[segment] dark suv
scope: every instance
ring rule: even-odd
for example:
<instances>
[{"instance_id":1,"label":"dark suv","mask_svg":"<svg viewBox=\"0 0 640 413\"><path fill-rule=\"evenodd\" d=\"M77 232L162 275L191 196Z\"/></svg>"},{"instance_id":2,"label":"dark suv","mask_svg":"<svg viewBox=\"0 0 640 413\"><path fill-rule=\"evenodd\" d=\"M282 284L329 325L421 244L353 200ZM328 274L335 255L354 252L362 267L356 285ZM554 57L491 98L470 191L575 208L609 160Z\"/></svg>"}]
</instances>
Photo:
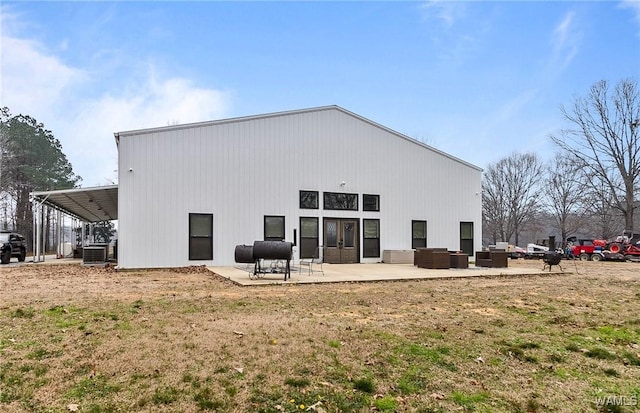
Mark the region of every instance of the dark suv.
<instances>
[{"instance_id":1,"label":"dark suv","mask_svg":"<svg viewBox=\"0 0 640 413\"><path fill-rule=\"evenodd\" d=\"M0 260L1 264L8 264L12 257L17 257L19 262L24 262L26 257L26 248L24 236L16 233L4 231L0 231Z\"/></svg>"}]
</instances>

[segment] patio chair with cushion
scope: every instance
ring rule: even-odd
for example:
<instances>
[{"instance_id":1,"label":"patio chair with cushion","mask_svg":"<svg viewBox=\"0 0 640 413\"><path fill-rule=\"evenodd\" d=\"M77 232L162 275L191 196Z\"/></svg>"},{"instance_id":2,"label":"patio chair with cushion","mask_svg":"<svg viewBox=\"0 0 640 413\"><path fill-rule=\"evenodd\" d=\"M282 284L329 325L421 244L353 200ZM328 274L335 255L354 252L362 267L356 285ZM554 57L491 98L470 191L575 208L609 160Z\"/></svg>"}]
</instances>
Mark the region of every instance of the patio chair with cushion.
<instances>
[{"instance_id":1,"label":"patio chair with cushion","mask_svg":"<svg viewBox=\"0 0 640 413\"><path fill-rule=\"evenodd\" d=\"M322 246L318 246L315 250L312 258L301 259L299 263L300 273L302 272L302 267L304 266L308 267L308 275L315 271L314 268L319 268L319 272L320 272L324 275L323 269L322 264L323 266L323 261Z\"/></svg>"}]
</instances>

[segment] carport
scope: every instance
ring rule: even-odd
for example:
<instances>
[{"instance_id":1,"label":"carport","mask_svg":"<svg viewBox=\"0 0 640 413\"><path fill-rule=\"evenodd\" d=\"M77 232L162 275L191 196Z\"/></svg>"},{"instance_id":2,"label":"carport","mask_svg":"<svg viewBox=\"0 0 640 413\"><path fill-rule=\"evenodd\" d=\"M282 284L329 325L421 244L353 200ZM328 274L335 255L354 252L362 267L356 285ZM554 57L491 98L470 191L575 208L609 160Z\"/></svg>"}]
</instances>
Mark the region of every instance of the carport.
<instances>
[{"instance_id":1,"label":"carport","mask_svg":"<svg viewBox=\"0 0 640 413\"><path fill-rule=\"evenodd\" d=\"M43 225L41 212L43 206L47 206L78 220L84 224L102 221L118 220L118 185L48 191L36 191L31 193L33 215L34 241L33 249L34 253L34 262L39 262L42 254L40 242ZM62 220L57 219L58 226ZM58 227L57 235L61 233Z\"/></svg>"}]
</instances>

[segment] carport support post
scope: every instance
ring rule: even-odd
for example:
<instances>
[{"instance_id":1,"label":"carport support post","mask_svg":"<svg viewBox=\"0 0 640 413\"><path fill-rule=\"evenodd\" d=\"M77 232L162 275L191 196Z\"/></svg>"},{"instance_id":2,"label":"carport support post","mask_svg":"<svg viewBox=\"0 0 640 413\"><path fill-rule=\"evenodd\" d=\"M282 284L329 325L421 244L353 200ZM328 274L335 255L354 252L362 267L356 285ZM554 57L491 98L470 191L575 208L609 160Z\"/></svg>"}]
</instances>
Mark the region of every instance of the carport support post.
<instances>
[{"instance_id":1,"label":"carport support post","mask_svg":"<svg viewBox=\"0 0 640 413\"><path fill-rule=\"evenodd\" d=\"M37 246L36 248L37 242L36 228L37 222L37 203L34 197L32 195L31 201L32 199L32 244L33 262L35 263L36 261L37 251L36 252Z\"/></svg>"},{"instance_id":2,"label":"carport support post","mask_svg":"<svg viewBox=\"0 0 640 413\"><path fill-rule=\"evenodd\" d=\"M59 258L63 258L63 255L64 251L61 250L61 246L62 236L61 231L62 225L61 221L62 217L60 210L56 210L56 257Z\"/></svg>"},{"instance_id":3,"label":"carport support post","mask_svg":"<svg viewBox=\"0 0 640 413\"><path fill-rule=\"evenodd\" d=\"M91 228L92 230L91 224L84 221L82 221L81 229L82 233L82 239L81 243L83 248L91 243L90 239L91 235Z\"/></svg>"},{"instance_id":4,"label":"carport support post","mask_svg":"<svg viewBox=\"0 0 640 413\"><path fill-rule=\"evenodd\" d=\"M41 249L41 230L42 220L40 216L40 212L42 211L42 206L48 197L48 196L43 199L42 202L38 202L37 198L31 192L30 196L32 204L33 233L33 262L40 262L40 257L44 262L44 258Z\"/></svg>"},{"instance_id":5,"label":"carport support post","mask_svg":"<svg viewBox=\"0 0 640 413\"><path fill-rule=\"evenodd\" d=\"M40 232L39 217L39 212L41 208L41 204L34 200L33 205L32 211L33 219L33 241L34 245L33 249L34 255L33 262L40 262L40 251L41 247L40 236L41 230Z\"/></svg>"}]
</instances>

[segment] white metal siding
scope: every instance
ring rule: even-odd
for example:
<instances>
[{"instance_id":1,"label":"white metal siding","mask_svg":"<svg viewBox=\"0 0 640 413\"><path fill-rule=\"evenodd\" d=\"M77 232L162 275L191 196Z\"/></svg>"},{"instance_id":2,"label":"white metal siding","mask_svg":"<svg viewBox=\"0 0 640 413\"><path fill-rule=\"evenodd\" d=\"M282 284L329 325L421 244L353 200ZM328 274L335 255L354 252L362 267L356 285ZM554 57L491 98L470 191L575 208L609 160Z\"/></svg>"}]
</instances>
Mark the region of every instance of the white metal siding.
<instances>
[{"instance_id":1,"label":"white metal siding","mask_svg":"<svg viewBox=\"0 0 640 413\"><path fill-rule=\"evenodd\" d=\"M286 239L293 242L293 229L299 227L299 216L380 218L381 249L409 249L411 245L411 220L426 220L428 224L428 246L459 249L459 221L474 221L475 250L481 246L481 171L473 167L336 108L274 116L121 134L119 147L119 267L126 268L171 267L191 265L234 265L234 246L263 239L263 216L268 215L285 215ZM213 261L188 261L188 213L212 213L214 217ZM322 195L324 191L358 193L359 211L334 211L322 209ZM299 210L299 190L318 190L320 198L320 210ZM362 193L380 195L380 212L362 212ZM361 222L360 229L360 256L362 256ZM380 259L360 259L363 263Z\"/></svg>"}]
</instances>

